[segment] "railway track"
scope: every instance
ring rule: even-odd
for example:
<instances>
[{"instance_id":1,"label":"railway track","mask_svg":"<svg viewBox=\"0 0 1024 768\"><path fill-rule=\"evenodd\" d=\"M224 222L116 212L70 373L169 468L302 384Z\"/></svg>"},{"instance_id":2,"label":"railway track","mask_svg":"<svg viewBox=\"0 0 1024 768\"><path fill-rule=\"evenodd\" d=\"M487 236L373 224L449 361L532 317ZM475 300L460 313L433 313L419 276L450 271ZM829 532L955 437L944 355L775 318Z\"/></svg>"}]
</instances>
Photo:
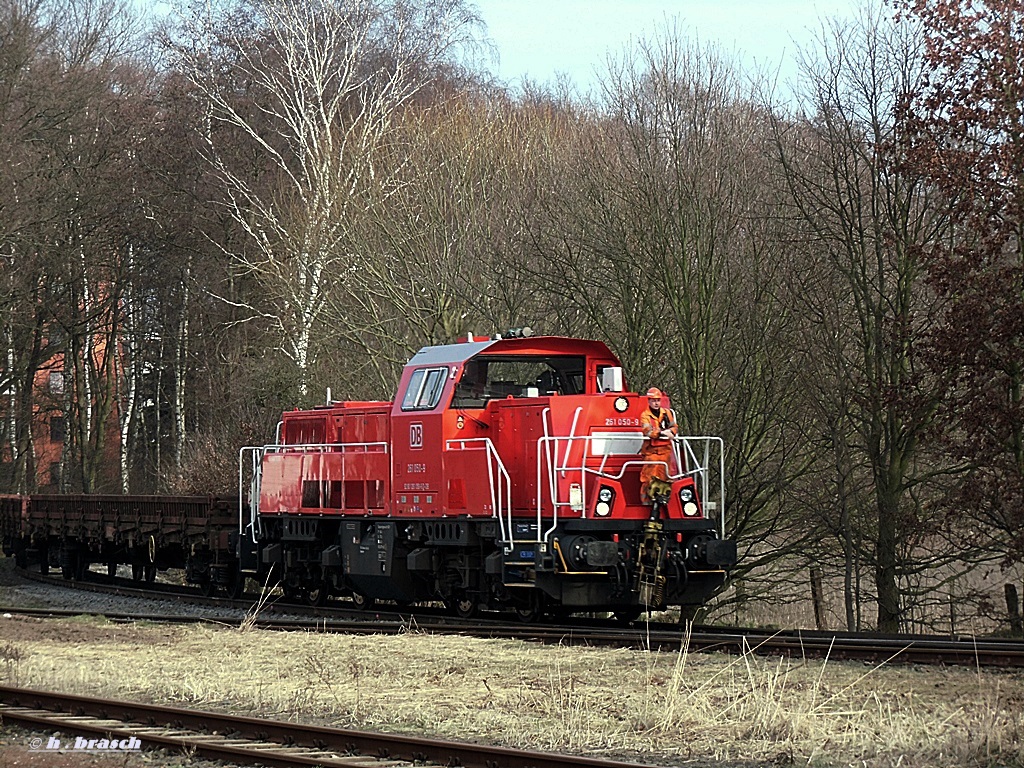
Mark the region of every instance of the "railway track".
<instances>
[{"instance_id":1,"label":"railway track","mask_svg":"<svg viewBox=\"0 0 1024 768\"><path fill-rule=\"evenodd\" d=\"M1024 668L1024 642L994 638L864 634L797 630L779 631L733 628L697 627L684 628L677 625L639 622L627 627L600 620L581 620L570 624L533 624L509 623L499 619L460 620L437 612L384 610L367 612L341 608L305 608L296 604L271 604L254 619L254 625L266 629L371 634L398 634L412 631L519 640L568 645L627 647L666 651L697 651L857 660L872 663L939 664L979 667ZM207 598L178 591L160 593L96 582L68 582L26 573L35 580L102 592L151 598L156 597L221 606L229 605L244 611L252 607L254 601ZM112 621L197 622L225 623L225 619L157 614L104 613ZM38 615L61 615L61 611L8 609L11 613ZM281 618L273 612L308 613L309 619ZM78 615L82 611L68 611L66 615Z\"/></svg>"},{"instance_id":2,"label":"railway track","mask_svg":"<svg viewBox=\"0 0 1024 768\"><path fill-rule=\"evenodd\" d=\"M469 768L636 768L638 764L416 737L342 729L154 705L0 686L0 719L40 732L83 735L82 739L137 740L143 747L192 752L205 758L228 761L234 764L292 767L311 766L357 768L397 768L401 766L461 766ZM49 740L40 740L35 753L45 753Z\"/></svg>"}]
</instances>

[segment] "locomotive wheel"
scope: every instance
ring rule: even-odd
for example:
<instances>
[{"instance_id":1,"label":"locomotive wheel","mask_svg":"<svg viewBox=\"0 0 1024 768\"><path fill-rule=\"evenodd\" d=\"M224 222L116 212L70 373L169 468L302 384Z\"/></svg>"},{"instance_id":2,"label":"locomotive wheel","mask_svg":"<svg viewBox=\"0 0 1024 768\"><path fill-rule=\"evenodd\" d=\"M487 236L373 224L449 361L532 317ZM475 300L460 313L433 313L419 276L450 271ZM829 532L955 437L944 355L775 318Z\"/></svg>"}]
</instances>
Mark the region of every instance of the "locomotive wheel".
<instances>
[{"instance_id":1,"label":"locomotive wheel","mask_svg":"<svg viewBox=\"0 0 1024 768\"><path fill-rule=\"evenodd\" d=\"M354 605L357 610L369 610L374 606L375 602L374 598L365 596L360 593L353 591L351 595L351 599Z\"/></svg>"},{"instance_id":2,"label":"locomotive wheel","mask_svg":"<svg viewBox=\"0 0 1024 768\"><path fill-rule=\"evenodd\" d=\"M524 623L533 623L542 619L545 613L542 601L538 595L530 598L529 606L516 606L515 611L516 615L519 620Z\"/></svg>"},{"instance_id":3,"label":"locomotive wheel","mask_svg":"<svg viewBox=\"0 0 1024 768\"><path fill-rule=\"evenodd\" d=\"M469 619L475 617L479 612L479 603L473 598L469 596L461 596L453 601L452 605L452 609L457 616L464 619Z\"/></svg>"},{"instance_id":4,"label":"locomotive wheel","mask_svg":"<svg viewBox=\"0 0 1024 768\"><path fill-rule=\"evenodd\" d=\"M517 607L515 610L516 615L519 620L524 623L534 623L540 620L543 616L543 612L539 606L533 605L535 606L523 607Z\"/></svg>"},{"instance_id":5,"label":"locomotive wheel","mask_svg":"<svg viewBox=\"0 0 1024 768\"><path fill-rule=\"evenodd\" d=\"M228 597L232 599L240 599L244 593L245 583L245 577L237 569L231 572L226 590Z\"/></svg>"},{"instance_id":6,"label":"locomotive wheel","mask_svg":"<svg viewBox=\"0 0 1024 768\"><path fill-rule=\"evenodd\" d=\"M218 592L218 586L216 582L213 578L211 578L204 581L201 585L201 591L204 596L209 597L213 597Z\"/></svg>"},{"instance_id":7,"label":"locomotive wheel","mask_svg":"<svg viewBox=\"0 0 1024 768\"><path fill-rule=\"evenodd\" d=\"M623 609L612 612L615 619L622 623L629 624L633 623L642 615L643 611L640 607Z\"/></svg>"},{"instance_id":8,"label":"locomotive wheel","mask_svg":"<svg viewBox=\"0 0 1024 768\"><path fill-rule=\"evenodd\" d=\"M289 584L283 584L282 588L285 600L291 602L300 603L305 601L307 597L307 591L300 587L293 586Z\"/></svg>"},{"instance_id":9,"label":"locomotive wheel","mask_svg":"<svg viewBox=\"0 0 1024 768\"><path fill-rule=\"evenodd\" d=\"M306 594L306 600L311 606L321 607L327 604L330 593L330 585L323 581L318 583L315 587L309 589Z\"/></svg>"}]
</instances>

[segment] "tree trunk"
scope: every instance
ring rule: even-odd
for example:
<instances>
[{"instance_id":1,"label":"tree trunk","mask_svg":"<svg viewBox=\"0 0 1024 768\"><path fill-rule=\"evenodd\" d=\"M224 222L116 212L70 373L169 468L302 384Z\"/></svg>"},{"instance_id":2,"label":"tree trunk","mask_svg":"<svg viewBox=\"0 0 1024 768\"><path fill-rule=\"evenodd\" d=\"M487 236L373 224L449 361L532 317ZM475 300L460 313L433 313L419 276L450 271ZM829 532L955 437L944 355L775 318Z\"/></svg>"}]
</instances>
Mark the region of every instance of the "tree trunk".
<instances>
[{"instance_id":1,"label":"tree trunk","mask_svg":"<svg viewBox=\"0 0 1024 768\"><path fill-rule=\"evenodd\" d=\"M175 468L180 470L183 460L186 431L186 376L189 352L190 330L189 320L190 300L191 256L183 279L183 296L179 330L175 354L174 409L175 429L174 456Z\"/></svg>"},{"instance_id":2,"label":"tree trunk","mask_svg":"<svg viewBox=\"0 0 1024 768\"><path fill-rule=\"evenodd\" d=\"M5 339L7 351L7 368L10 377L7 386L7 416L5 420L4 441L10 449L11 473L9 480L12 485L11 490L15 490L15 474L13 470L17 465L19 460L17 434L17 401L15 371L15 354L11 329L9 325L5 329Z\"/></svg>"},{"instance_id":3,"label":"tree trunk","mask_svg":"<svg viewBox=\"0 0 1024 768\"><path fill-rule=\"evenodd\" d=\"M875 581L877 593L878 619L877 626L878 632L896 633L900 631L902 615L897 577L898 554L897 550L898 532L898 522L897 517L898 505L895 498L880 492L878 503L878 532L876 542L876 560Z\"/></svg>"},{"instance_id":4,"label":"tree trunk","mask_svg":"<svg viewBox=\"0 0 1024 768\"><path fill-rule=\"evenodd\" d=\"M1015 584L1011 583L1006 583L1004 589L1005 598L1009 620L1011 632L1014 636L1020 636L1024 635L1024 621L1022 621L1018 592Z\"/></svg>"},{"instance_id":5,"label":"tree trunk","mask_svg":"<svg viewBox=\"0 0 1024 768\"><path fill-rule=\"evenodd\" d=\"M141 351L138 342L140 336L138 324L142 322L141 313L136 306L133 282L136 273L134 248L130 243L127 248L127 279L124 284L122 298L124 333L111 333L114 355L112 368L115 380L119 385L114 393L118 399L120 480L121 492L127 495L130 491L130 472L132 441L136 421L138 382L138 358ZM124 350L124 355L119 354Z\"/></svg>"},{"instance_id":6,"label":"tree trunk","mask_svg":"<svg viewBox=\"0 0 1024 768\"><path fill-rule=\"evenodd\" d=\"M816 629L823 630L826 628L823 588L823 581L821 571L817 566L812 566L810 570L810 581L815 620Z\"/></svg>"}]
</instances>

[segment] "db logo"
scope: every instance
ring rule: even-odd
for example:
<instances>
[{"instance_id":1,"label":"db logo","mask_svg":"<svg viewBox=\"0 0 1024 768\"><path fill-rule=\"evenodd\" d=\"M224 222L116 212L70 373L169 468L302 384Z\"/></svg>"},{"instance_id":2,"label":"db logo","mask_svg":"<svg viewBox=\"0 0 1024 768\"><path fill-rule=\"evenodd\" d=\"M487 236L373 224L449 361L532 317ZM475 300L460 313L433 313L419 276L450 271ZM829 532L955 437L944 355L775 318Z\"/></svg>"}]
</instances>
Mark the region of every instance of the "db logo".
<instances>
[{"instance_id":1,"label":"db logo","mask_svg":"<svg viewBox=\"0 0 1024 768\"><path fill-rule=\"evenodd\" d=\"M412 423L410 426L409 442L410 448L417 449L422 449L423 445L423 427L422 423Z\"/></svg>"}]
</instances>

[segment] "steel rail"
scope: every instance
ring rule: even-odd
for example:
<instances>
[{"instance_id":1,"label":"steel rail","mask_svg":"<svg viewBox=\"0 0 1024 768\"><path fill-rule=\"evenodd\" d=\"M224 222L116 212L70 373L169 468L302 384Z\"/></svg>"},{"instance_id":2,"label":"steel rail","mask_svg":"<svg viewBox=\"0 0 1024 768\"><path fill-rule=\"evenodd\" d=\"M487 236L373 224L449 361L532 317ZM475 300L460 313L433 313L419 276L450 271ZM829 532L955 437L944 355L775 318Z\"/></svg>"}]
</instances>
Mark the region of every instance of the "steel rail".
<instances>
[{"instance_id":1,"label":"steel rail","mask_svg":"<svg viewBox=\"0 0 1024 768\"><path fill-rule=\"evenodd\" d=\"M164 706L0 686L0 719L37 729L66 731L119 739L136 737L146 745L178 750L186 748L208 758L287 768L295 766L381 766L381 759L473 768L637 768L640 764L435 739L335 728Z\"/></svg>"},{"instance_id":2,"label":"steel rail","mask_svg":"<svg viewBox=\"0 0 1024 768\"><path fill-rule=\"evenodd\" d=\"M574 627L489 623L450 624L421 618L378 620L291 619L257 616L252 622L255 627L267 630L354 634L401 634L416 633L510 639L560 645L629 648L664 651L712 652L855 660L877 663L938 664L980 667L1024 668L1024 643L1001 640L952 640L940 638L881 638L869 636L812 635L769 633L752 630L646 631L642 628L605 629ZM155 623L197 623L229 625L233 622L222 618L208 617L96 612L113 622L149 621ZM83 615L79 610L0 608L0 612L44 618Z\"/></svg>"},{"instance_id":3,"label":"steel rail","mask_svg":"<svg viewBox=\"0 0 1024 768\"><path fill-rule=\"evenodd\" d=\"M360 610L337 608L312 608L289 603L278 603L255 612L254 625L265 629L317 631L362 634L390 634L418 632L512 639L560 644L626 647L673 651L679 650L804 657L860 660L878 663L939 664L1015 668L1024 668L1024 641L966 636L956 638L922 635L885 635L801 630L769 631L758 629L702 627L685 628L678 625L636 622L631 626L616 626L602 620L583 620L574 624L510 624L500 618L465 620L430 611ZM149 598L165 597L206 605L227 606L247 611L253 609L253 601L203 597L183 591L156 592L93 582L69 582L33 574L25 574L38 581L102 592ZM133 618L158 622L174 621L225 624L232 620L214 617L178 617L160 614L145 614ZM274 618L274 612L311 613L311 619ZM134 615L101 612L113 621L130 621ZM26 613L20 609L10 608L11 613ZM70 611L74 616L84 611Z\"/></svg>"}]
</instances>

